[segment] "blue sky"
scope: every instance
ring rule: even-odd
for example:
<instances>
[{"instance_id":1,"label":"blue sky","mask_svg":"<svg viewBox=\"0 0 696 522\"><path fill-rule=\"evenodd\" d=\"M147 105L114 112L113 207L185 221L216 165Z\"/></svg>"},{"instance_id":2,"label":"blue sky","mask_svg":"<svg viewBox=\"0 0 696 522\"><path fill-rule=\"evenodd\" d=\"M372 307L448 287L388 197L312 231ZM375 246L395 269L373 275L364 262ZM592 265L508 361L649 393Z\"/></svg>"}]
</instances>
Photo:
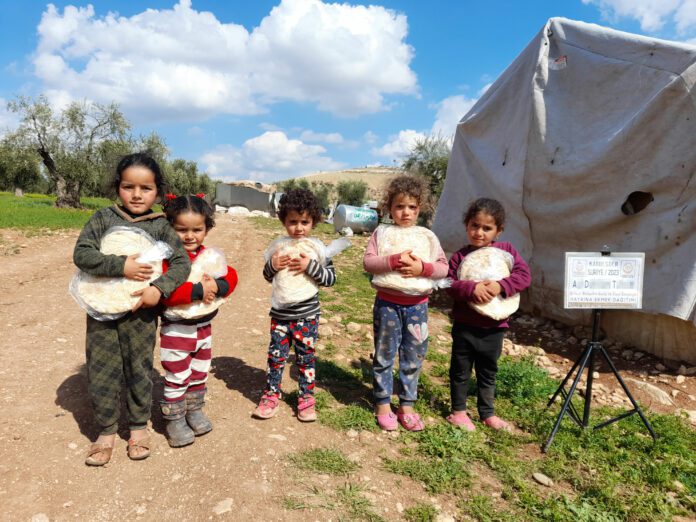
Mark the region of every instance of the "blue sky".
<instances>
[{"instance_id":1,"label":"blue sky","mask_svg":"<svg viewBox=\"0 0 696 522\"><path fill-rule=\"evenodd\" d=\"M433 133L451 136L458 121L493 80L502 73L550 17L561 16L655 37L696 43L696 0L655 0L399 1L332 3L310 0L216 2L211 0L55 2L0 0L0 134L18 125L16 116L5 109L6 102L18 95L46 95L58 109L72 100L117 101L137 133L159 132L175 157L194 160L215 179L252 179L274 181L317 171L373 165L398 165L416 138Z\"/></svg>"}]
</instances>

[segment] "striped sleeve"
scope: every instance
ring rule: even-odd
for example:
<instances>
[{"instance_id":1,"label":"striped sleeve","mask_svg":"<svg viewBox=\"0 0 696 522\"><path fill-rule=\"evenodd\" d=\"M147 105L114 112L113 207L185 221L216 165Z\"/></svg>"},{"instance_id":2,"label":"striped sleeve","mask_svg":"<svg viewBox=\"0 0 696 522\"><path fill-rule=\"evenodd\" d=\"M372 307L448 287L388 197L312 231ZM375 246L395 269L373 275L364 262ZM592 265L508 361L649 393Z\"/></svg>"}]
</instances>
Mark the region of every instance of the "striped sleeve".
<instances>
[{"instance_id":1,"label":"striped sleeve","mask_svg":"<svg viewBox=\"0 0 696 522\"><path fill-rule=\"evenodd\" d=\"M278 271L273 267L271 258L265 264L263 270L263 275L266 281L270 283L271 282Z\"/></svg>"},{"instance_id":2,"label":"striped sleeve","mask_svg":"<svg viewBox=\"0 0 696 522\"><path fill-rule=\"evenodd\" d=\"M323 266L315 260L310 261L305 272L310 277L320 286L330 287L334 285L336 281L336 275L334 266L330 258L327 262L326 266Z\"/></svg>"}]
</instances>

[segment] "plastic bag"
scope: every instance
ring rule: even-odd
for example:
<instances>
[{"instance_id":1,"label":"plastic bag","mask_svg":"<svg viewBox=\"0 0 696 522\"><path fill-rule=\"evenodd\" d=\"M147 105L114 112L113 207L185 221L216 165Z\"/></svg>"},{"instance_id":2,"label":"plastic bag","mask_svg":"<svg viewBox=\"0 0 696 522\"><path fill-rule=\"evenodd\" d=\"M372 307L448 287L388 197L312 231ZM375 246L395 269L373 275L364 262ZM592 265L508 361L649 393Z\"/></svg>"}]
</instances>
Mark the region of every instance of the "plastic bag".
<instances>
[{"instance_id":1,"label":"plastic bag","mask_svg":"<svg viewBox=\"0 0 696 522\"><path fill-rule=\"evenodd\" d=\"M334 240L330 245L326 246L319 240L315 238L294 239L286 236L277 239L272 242L264 253L264 259L267 263L276 252L296 258L302 253L315 260L325 266L327 261L351 245L350 241L344 237ZM273 279L271 303L274 308L282 308L292 304L304 301L314 296L318 291L318 284L306 274L295 274L286 268L279 271Z\"/></svg>"},{"instance_id":2,"label":"plastic bag","mask_svg":"<svg viewBox=\"0 0 696 522\"><path fill-rule=\"evenodd\" d=\"M136 291L146 288L162 274L162 260L171 256L173 251L169 245L160 241L156 241L144 230L128 227L119 226L108 229L100 244L100 251L107 255L128 255L139 254L137 262L150 264L153 268L153 275L146 281L137 281L123 277L104 277L94 276L78 270L70 282L69 292L78 304L93 318L100 321L106 321L118 319L130 311L140 298L130 295Z\"/></svg>"},{"instance_id":3,"label":"plastic bag","mask_svg":"<svg viewBox=\"0 0 696 522\"><path fill-rule=\"evenodd\" d=\"M426 262L434 262L437 258L440 248L440 242L433 232L426 228L418 226L404 227L393 225L380 224L376 230L376 237L379 256L387 256L411 250L413 254ZM437 280L424 277L405 278L399 272L394 271L385 273L373 275L372 282L377 287L395 290L410 295L425 295L441 285Z\"/></svg>"},{"instance_id":4,"label":"plastic bag","mask_svg":"<svg viewBox=\"0 0 696 522\"><path fill-rule=\"evenodd\" d=\"M483 247L472 252L464 258L458 268L457 273L459 280L470 280L475 281L492 280L497 281L509 276L515 260L511 254L495 247ZM520 294L506 298L497 296L487 303L482 304L469 302L470 306L479 313L496 320L503 320L513 314L519 308Z\"/></svg>"},{"instance_id":5,"label":"plastic bag","mask_svg":"<svg viewBox=\"0 0 696 522\"><path fill-rule=\"evenodd\" d=\"M198 283L202 281L204 274L216 279L226 276L228 270L227 263L224 253L218 249L213 247L207 248L192 262L191 271L187 281L194 283ZM167 320L174 321L194 319L208 315L212 313L225 303L227 302L227 298L216 297L211 303L206 304L201 301L193 303L166 308L163 315Z\"/></svg>"}]
</instances>

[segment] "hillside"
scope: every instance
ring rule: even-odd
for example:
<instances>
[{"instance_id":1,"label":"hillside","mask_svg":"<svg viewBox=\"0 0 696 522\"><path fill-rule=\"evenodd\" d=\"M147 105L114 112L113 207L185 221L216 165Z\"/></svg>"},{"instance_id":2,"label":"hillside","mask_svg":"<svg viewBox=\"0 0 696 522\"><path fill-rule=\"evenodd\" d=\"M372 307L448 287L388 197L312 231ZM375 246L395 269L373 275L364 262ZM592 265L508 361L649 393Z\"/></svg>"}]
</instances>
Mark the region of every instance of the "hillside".
<instances>
[{"instance_id":1,"label":"hillside","mask_svg":"<svg viewBox=\"0 0 696 522\"><path fill-rule=\"evenodd\" d=\"M380 199L382 192L391 180L402 172L400 168L386 167L372 167L356 168L337 171L321 172L309 174L303 177L311 181L331 183L335 185L342 181L362 181L368 184L369 189L368 194L370 199Z\"/></svg>"}]
</instances>

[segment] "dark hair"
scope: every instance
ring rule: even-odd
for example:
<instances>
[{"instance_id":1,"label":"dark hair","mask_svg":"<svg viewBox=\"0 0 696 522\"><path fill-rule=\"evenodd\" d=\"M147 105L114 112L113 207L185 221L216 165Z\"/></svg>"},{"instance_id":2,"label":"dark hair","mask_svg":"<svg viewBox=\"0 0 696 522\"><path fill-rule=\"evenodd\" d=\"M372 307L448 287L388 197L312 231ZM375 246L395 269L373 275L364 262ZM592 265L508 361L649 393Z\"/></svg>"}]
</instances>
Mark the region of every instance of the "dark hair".
<instances>
[{"instance_id":1,"label":"dark hair","mask_svg":"<svg viewBox=\"0 0 696 522\"><path fill-rule=\"evenodd\" d=\"M159 165L155 159L147 153L143 152L137 152L122 157L117 165L115 175L111 187L115 194L118 194L123 172L130 167L139 166L147 168L154 174L158 197L162 200L167 191L167 185Z\"/></svg>"},{"instance_id":2,"label":"dark hair","mask_svg":"<svg viewBox=\"0 0 696 522\"><path fill-rule=\"evenodd\" d=\"M501 203L494 199L486 198L479 198L471 203L464 215L463 222L466 226L478 213L482 212L491 216L494 220L497 228L502 229L505 223L505 211Z\"/></svg>"},{"instance_id":3,"label":"dark hair","mask_svg":"<svg viewBox=\"0 0 696 522\"><path fill-rule=\"evenodd\" d=\"M173 225L180 214L190 213L197 214L204 216L205 220L206 232L215 226L214 212L212 207L204 198L197 195L187 195L165 200L164 205L164 211L169 222Z\"/></svg>"},{"instance_id":4,"label":"dark hair","mask_svg":"<svg viewBox=\"0 0 696 522\"><path fill-rule=\"evenodd\" d=\"M322 212L318 201L315 195L309 189L291 189L283 194L280 199L279 204L278 216L281 222L285 223L285 220L289 212L294 211L300 214L307 212L312 219L312 227L314 228L318 223L322 221Z\"/></svg>"},{"instance_id":5,"label":"dark hair","mask_svg":"<svg viewBox=\"0 0 696 522\"><path fill-rule=\"evenodd\" d=\"M381 203L382 215L388 215L393 201L399 194L403 194L415 198L422 211L427 211L429 207L429 189L427 183L423 178L411 175L400 175L392 180L387 187L385 195Z\"/></svg>"}]
</instances>

